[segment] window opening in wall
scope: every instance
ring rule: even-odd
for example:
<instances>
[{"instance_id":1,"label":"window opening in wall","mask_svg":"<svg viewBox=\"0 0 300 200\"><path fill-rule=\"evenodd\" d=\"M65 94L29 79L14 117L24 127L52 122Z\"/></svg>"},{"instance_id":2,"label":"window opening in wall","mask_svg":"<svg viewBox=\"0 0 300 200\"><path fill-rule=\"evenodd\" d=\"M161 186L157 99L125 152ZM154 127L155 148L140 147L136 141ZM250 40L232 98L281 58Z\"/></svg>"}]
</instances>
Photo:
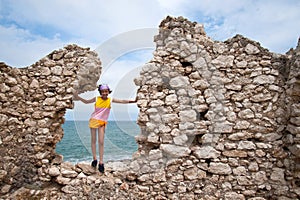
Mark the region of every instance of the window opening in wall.
<instances>
[{"instance_id":1,"label":"window opening in wall","mask_svg":"<svg viewBox=\"0 0 300 200\"><path fill-rule=\"evenodd\" d=\"M141 133L140 128L136 123L139 110L136 104L120 104L112 103L112 106L108 123L105 131L104 148L104 162L127 159L131 159L133 153L137 151L138 146L135 140L135 136ZM85 161L89 163L92 159L90 140L90 130L88 125L88 121L93 110L94 109L93 104L84 104L78 101L74 101L75 106L73 110L68 110L65 116L66 120L63 125L64 133L64 137L57 145L56 152L64 156L64 161L69 161L75 163ZM151 59L153 50L140 50L125 54L118 58L108 67L102 66L102 73L100 79L96 84L108 84L113 92L109 96L113 98L122 99L135 99L138 87L134 83L134 78L138 78L141 67ZM86 99L92 98L100 95L96 89L95 91L80 94L80 96ZM99 155L97 145L97 155Z\"/></svg>"}]
</instances>

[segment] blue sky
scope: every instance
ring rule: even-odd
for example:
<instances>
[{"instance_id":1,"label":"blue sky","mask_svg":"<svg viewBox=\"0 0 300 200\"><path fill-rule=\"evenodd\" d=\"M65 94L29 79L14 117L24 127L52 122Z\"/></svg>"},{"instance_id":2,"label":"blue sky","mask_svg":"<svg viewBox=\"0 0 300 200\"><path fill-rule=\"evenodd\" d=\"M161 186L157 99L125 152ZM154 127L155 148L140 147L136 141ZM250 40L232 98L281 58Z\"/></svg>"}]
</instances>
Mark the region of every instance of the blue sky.
<instances>
[{"instance_id":1,"label":"blue sky","mask_svg":"<svg viewBox=\"0 0 300 200\"><path fill-rule=\"evenodd\" d=\"M140 67L151 59L154 46L151 42L160 23L166 16L183 16L191 21L195 21L204 25L207 35L213 39L223 41L237 34L241 34L253 40L257 41L264 47L276 53L284 53L296 46L300 33L300 0L294 0L182 0L161 0L143 1L139 0L123 1L112 0L108 1L100 0L54 0L50 1L40 0L0 0L0 60L11 66L18 67L24 67L32 64L54 50L61 48L68 44L73 43L93 49L97 49L101 60L105 60L105 72L99 81L108 83L115 90L114 97L119 98L129 98L134 96L135 86L129 83ZM113 112L112 117L121 119L136 118L138 110L135 105L125 106L119 111L119 107ZM89 117L91 105L84 105L77 103L73 112L68 111L67 118L76 118L84 119ZM124 89L116 89L125 83L130 84ZM96 93L84 94L92 97Z\"/></svg>"}]
</instances>

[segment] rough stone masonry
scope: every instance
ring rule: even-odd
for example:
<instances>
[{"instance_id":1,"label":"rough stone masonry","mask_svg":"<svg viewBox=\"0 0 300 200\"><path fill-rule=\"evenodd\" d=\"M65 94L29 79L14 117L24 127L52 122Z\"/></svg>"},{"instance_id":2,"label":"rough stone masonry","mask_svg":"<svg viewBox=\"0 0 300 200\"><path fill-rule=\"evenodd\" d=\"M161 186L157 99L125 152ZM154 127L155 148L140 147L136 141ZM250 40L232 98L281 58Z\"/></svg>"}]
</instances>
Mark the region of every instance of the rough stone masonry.
<instances>
[{"instance_id":1,"label":"rough stone masonry","mask_svg":"<svg viewBox=\"0 0 300 200\"><path fill-rule=\"evenodd\" d=\"M101 63L96 53L89 50L89 48L82 48L75 45L70 45L61 50L54 51L34 64L27 68L12 68L0 62L0 108L0 147L1 155L0 166L1 194L5 194L13 189L39 180L44 181L50 181L52 176L44 176L41 170L41 166L47 166L56 162L55 145L63 138L63 131L61 126L64 122L64 116L67 108L73 108L72 98L74 89L81 93L87 91L94 90L101 73Z\"/></svg>"},{"instance_id":2,"label":"rough stone masonry","mask_svg":"<svg viewBox=\"0 0 300 200\"><path fill-rule=\"evenodd\" d=\"M99 62L94 56L88 57L91 53L76 47L68 67L68 53L54 53L25 70L16 69L1 65L1 129L1 152L4 152L0 164L1 195L5 198L19 199L23 197L51 199L238 199L262 200L267 199L300 199L300 43L284 55L270 52L258 43L239 35L225 41L215 41L207 36L202 25L180 17L176 18L168 17L161 22L158 35L154 38L156 45L152 60L144 65L139 76L134 81L139 88L137 92L139 112L138 123L142 131L136 138L139 148L130 161L109 163L105 175L99 175L84 163L73 164L62 161L60 156L54 153L56 143L61 139L63 133L61 126L65 109L72 107L72 82L78 83L77 88L83 88L75 72L78 66L85 66L77 62L81 57L95 69ZM86 80L86 73L89 67L83 67L82 80ZM87 85L93 85L82 91L93 90L95 78ZM48 76L41 72L43 66L48 66ZM71 70L69 77L63 73ZM48 62L53 63L52 67L45 64ZM77 51L84 52L78 56Z\"/></svg>"}]
</instances>

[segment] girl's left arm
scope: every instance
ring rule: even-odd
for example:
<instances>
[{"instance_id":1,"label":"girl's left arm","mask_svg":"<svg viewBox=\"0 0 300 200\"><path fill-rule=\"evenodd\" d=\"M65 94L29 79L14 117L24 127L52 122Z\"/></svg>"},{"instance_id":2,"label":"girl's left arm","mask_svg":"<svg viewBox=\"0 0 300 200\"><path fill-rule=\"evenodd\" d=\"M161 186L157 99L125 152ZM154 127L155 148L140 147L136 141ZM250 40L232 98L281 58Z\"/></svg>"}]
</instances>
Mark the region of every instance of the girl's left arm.
<instances>
[{"instance_id":1,"label":"girl's left arm","mask_svg":"<svg viewBox=\"0 0 300 200\"><path fill-rule=\"evenodd\" d=\"M136 103L137 102L137 98L134 100L127 100L117 99L113 98L112 101L112 102L116 103L127 104L132 103Z\"/></svg>"}]
</instances>

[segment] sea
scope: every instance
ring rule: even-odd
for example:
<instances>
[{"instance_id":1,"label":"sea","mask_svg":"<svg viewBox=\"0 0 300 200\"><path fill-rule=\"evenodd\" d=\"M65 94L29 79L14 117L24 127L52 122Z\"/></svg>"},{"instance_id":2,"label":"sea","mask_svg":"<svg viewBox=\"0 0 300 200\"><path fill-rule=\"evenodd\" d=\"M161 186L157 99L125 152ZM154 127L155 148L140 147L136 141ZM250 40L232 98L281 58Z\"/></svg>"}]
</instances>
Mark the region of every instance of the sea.
<instances>
[{"instance_id":1,"label":"sea","mask_svg":"<svg viewBox=\"0 0 300 200\"><path fill-rule=\"evenodd\" d=\"M105 133L104 146L104 162L111 161L125 160L132 158L132 154L137 151L138 146L135 140L135 136L140 133L140 129L135 121L109 121L106 127ZM75 164L79 162L88 162L92 161L91 144L91 139L90 129L88 125L88 121L66 121L62 126L64 131L64 135L62 139L56 146L56 153L63 155L64 160ZM97 158L99 158L98 145L97 146Z\"/></svg>"}]
</instances>

